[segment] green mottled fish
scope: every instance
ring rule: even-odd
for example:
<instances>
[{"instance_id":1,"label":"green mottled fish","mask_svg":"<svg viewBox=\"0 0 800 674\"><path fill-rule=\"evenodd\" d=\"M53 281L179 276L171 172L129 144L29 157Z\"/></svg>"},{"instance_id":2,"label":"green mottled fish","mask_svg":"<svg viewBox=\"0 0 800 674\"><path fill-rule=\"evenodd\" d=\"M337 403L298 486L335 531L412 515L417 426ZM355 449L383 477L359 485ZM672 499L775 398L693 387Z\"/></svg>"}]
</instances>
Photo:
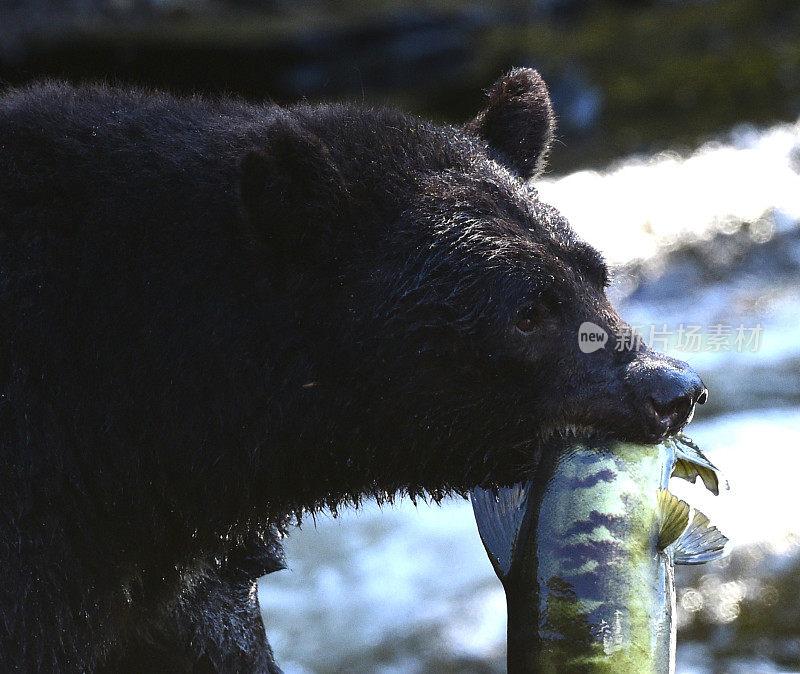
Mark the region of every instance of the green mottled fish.
<instances>
[{"instance_id":1,"label":"green mottled fish","mask_svg":"<svg viewBox=\"0 0 800 674\"><path fill-rule=\"evenodd\" d=\"M673 564L698 564L721 557L727 540L702 514L666 490L671 475L694 481L699 476L707 488L718 494L719 484L716 469L692 442L680 436L657 445L571 443L552 453L552 464L541 466L533 480L496 491L475 488L471 496L480 536L506 592L508 616L508 672L513 673L607 673L668 674L675 669L675 600Z\"/></svg>"}]
</instances>

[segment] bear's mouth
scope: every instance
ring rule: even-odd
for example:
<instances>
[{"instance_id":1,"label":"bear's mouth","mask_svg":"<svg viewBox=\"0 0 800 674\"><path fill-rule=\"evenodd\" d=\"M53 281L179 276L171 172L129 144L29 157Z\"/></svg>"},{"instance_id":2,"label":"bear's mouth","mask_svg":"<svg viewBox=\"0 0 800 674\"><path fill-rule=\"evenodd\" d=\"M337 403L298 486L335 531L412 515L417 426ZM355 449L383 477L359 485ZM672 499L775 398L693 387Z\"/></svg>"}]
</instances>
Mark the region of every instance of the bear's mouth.
<instances>
[{"instance_id":1,"label":"bear's mouth","mask_svg":"<svg viewBox=\"0 0 800 674\"><path fill-rule=\"evenodd\" d=\"M625 424L613 423L593 424L582 421L571 423L558 423L547 426L538 433L537 439L541 447L553 442L574 441L616 441L649 444L656 444L679 436L691 420L691 415L684 423L668 428L662 427L657 429L649 428L626 428Z\"/></svg>"},{"instance_id":2,"label":"bear's mouth","mask_svg":"<svg viewBox=\"0 0 800 674\"><path fill-rule=\"evenodd\" d=\"M542 445L546 445L553 441L595 440L609 438L615 435L609 430L602 431L594 426L581 423L574 423L572 424L561 424L548 427L541 432L539 438Z\"/></svg>"}]
</instances>

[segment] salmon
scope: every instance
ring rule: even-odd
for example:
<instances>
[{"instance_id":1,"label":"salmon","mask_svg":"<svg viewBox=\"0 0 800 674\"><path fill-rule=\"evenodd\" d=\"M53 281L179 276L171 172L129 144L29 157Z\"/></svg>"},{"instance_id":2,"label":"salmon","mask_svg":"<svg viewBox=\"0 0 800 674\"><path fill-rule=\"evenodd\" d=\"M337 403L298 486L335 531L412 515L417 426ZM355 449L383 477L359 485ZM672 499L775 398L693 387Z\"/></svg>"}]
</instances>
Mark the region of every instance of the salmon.
<instances>
[{"instance_id":1,"label":"salmon","mask_svg":"<svg viewBox=\"0 0 800 674\"><path fill-rule=\"evenodd\" d=\"M728 539L701 513L668 491L670 476L696 481L698 477L715 495L719 493L719 472L689 439L679 435L658 445L640 445L618 442L562 441L530 480L499 490L476 488L470 493L478 529L494 569L505 588L508 616L508 671L512 673L610 673L665 674L674 671L676 638L674 564L701 564L722 557Z\"/></svg>"}]
</instances>

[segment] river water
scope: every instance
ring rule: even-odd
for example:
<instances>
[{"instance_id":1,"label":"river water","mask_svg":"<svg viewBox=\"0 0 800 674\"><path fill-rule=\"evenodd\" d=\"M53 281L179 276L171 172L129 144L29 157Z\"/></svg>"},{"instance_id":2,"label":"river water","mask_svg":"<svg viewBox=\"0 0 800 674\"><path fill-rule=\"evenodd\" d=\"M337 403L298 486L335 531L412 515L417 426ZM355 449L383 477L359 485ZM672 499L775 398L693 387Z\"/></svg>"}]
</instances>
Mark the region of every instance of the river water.
<instances>
[{"instance_id":1,"label":"river water","mask_svg":"<svg viewBox=\"0 0 800 674\"><path fill-rule=\"evenodd\" d=\"M765 129L743 127L685 157L671 153L625 159L601 172L580 172L539 182L542 197L562 210L579 234L603 251L617 270L610 292L622 313L654 346L693 363L712 393L688 431L728 479L730 490L715 498L698 486L673 480L673 490L706 512L731 539L732 556L720 563L679 572L679 674L800 672L800 586L800 520L795 492L800 456L800 121ZM452 499L439 506L404 502L381 508L374 504L333 517L324 513L291 534L285 543L290 568L261 580L259 595L270 640L287 674L343 672L505 672L505 599L478 537L469 503Z\"/></svg>"}]
</instances>

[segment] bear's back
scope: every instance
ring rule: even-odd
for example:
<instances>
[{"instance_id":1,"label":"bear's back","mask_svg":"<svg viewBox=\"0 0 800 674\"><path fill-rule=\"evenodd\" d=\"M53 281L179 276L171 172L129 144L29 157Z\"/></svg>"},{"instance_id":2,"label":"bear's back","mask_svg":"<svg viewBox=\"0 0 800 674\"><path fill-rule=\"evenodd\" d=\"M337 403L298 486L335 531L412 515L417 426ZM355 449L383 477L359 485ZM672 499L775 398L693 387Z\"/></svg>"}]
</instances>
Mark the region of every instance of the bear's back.
<instances>
[{"instance_id":1,"label":"bear's back","mask_svg":"<svg viewBox=\"0 0 800 674\"><path fill-rule=\"evenodd\" d=\"M115 465L121 474L130 469L130 457L107 456L102 449L104 428L122 435L120 446L149 443L163 447L174 438L190 436L186 427L221 404L218 391L197 386L198 381L230 382L230 388L253 387L250 358L264 356L252 339L252 316L280 325L274 297L252 291L260 263L241 227L235 195L240 157L269 123L276 109L227 101L182 100L137 90L47 82L8 91L0 97L0 323L0 408L15 436L0 449L9 463L61 459L65 452L47 439L47 433L73 434L78 451ZM152 419L145 438L140 429L142 418ZM176 460L185 448L174 448ZM72 429L51 427L71 423ZM16 442L33 433L31 441Z\"/></svg>"},{"instance_id":2,"label":"bear's back","mask_svg":"<svg viewBox=\"0 0 800 674\"><path fill-rule=\"evenodd\" d=\"M270 120L275 109L224 101L215 104L198 98L179 99L134 89L116 89L103 86L73 86L59 82L46 82L10 90L0 97L0 189L2 228L35 224L36 209L58 209L60 216L47 220L50 227L74 223L91 224L91 211L107 211L119 219L122 214L118 208L123 202L127 213L157 202L160 195L170 193L169 202L184 208L197 201L198 194L207 197L203 210L213 206L215 198L230 198L235 163L244 148ZM179 203L182 196L187 197L187 203Z\"/></svg>"}]
</instances>

